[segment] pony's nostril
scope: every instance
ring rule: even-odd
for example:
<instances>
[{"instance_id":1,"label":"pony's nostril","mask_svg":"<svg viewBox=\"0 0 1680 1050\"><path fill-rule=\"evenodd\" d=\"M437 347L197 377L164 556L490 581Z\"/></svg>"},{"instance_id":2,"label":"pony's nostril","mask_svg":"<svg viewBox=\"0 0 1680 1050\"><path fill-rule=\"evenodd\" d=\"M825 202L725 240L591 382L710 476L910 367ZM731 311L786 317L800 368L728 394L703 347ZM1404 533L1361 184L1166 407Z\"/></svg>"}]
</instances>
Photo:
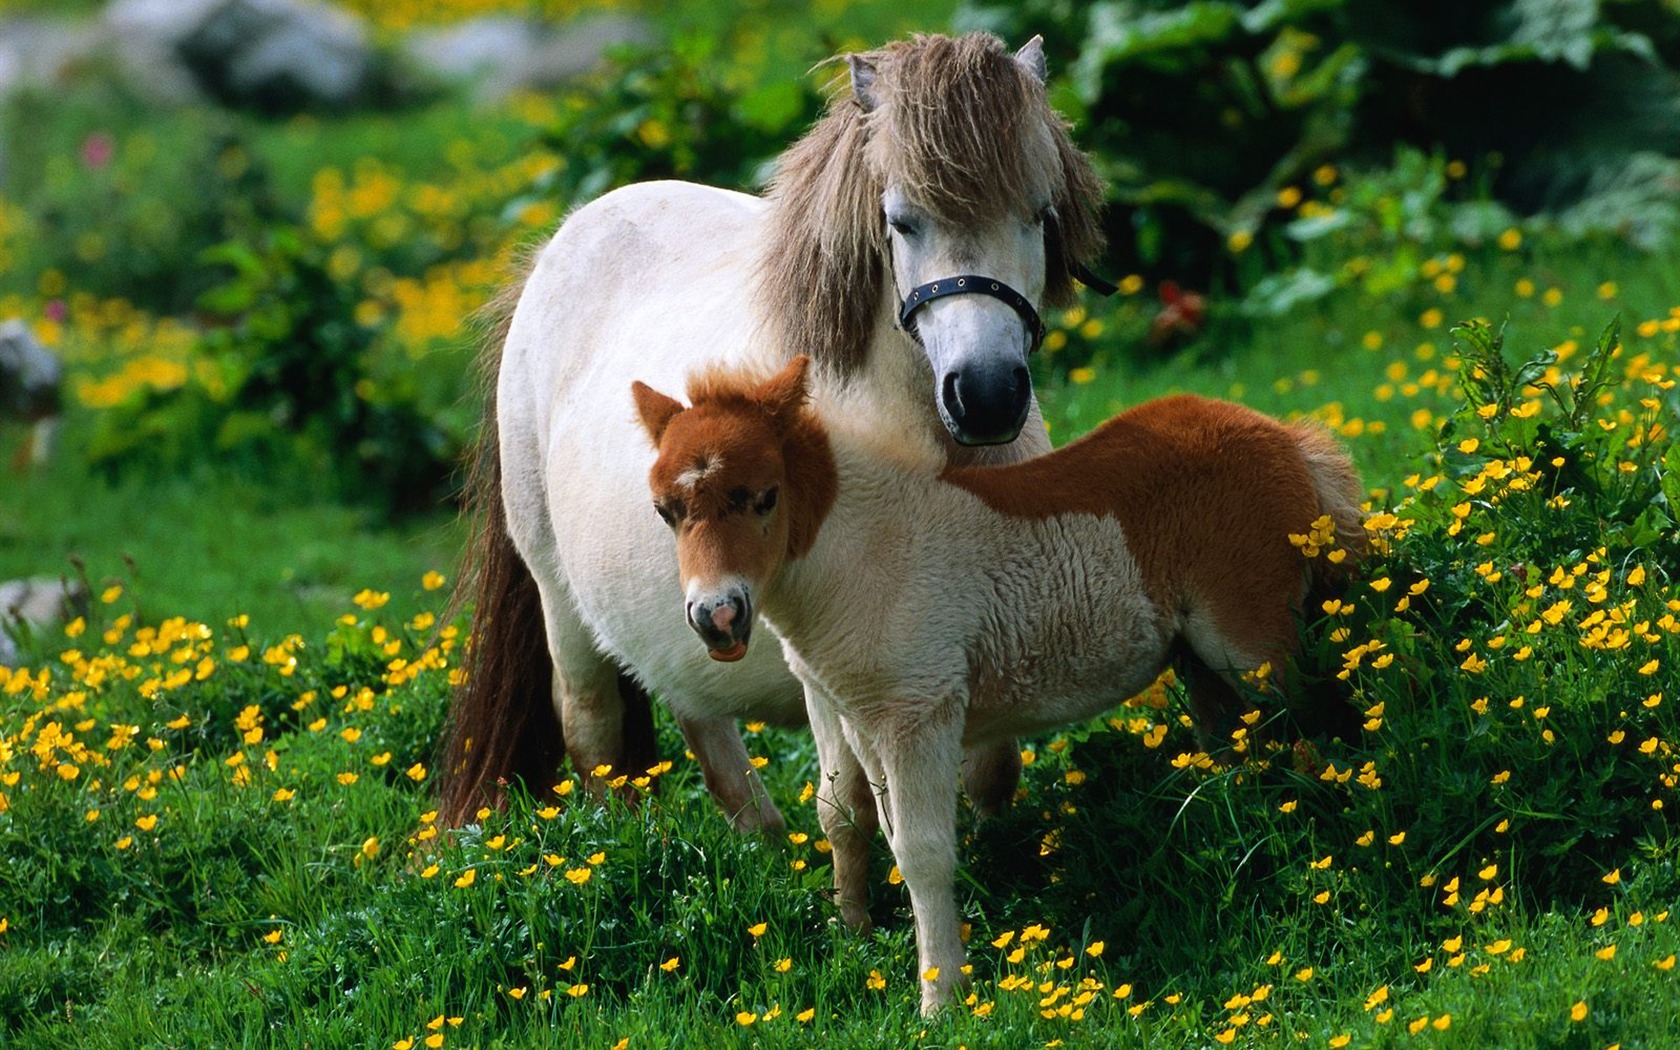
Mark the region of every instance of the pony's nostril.
<instances>
[{"instance_id":1,"label":"pony's nostril","mask_svg":"<svg viewBox=\"0 0 1680 1050\"><path fill-rule=\"evenodd\" d=\"M941 400L947 411L952 417L961 419L963 412L959 384L959 374L955 371L950 371L944 377L941 390Z\"/></svg>"}]
</instances>

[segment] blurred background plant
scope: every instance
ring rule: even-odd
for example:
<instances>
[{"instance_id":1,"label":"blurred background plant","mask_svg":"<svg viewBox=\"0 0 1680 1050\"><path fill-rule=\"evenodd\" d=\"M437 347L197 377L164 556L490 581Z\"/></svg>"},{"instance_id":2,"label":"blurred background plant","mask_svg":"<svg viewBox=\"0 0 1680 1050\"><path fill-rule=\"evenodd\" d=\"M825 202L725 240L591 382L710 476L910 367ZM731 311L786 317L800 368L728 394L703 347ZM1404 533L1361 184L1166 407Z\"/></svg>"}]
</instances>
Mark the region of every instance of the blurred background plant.
<instances>
[{"instance_id":1,"label":"blurred background plant","mask_svg":"<svg viewBox=\"0 0 1680 1050\"><path fill-rule=\"evenodd\" d=\"M775 156L816 114L835 74L819 60L914 28L985 27L1015 41L1042 32L1052 59L1052 94L1110 181L1108 268L1128 294L1056 317L1044 365L1053 377L1246 339L1254 327L1345 291L1411 306L1461 279L1467 254L1514 275L1536 244L1604 244L1662 253L1680 223L1680 93L1672 67L1680 48L1680 15L1662 0L1405 4L1373 0L1237 0L984 3L848 6L836 31L804 5L763 0L735 10L463 1L342 6L345 38L368 52L352 68L386 86L350 107L298 93L298 73L277 102L229 108L204 88L195 100L159 102L122 49L100 44L7 92L0 116L0 307L35 317L65 349L102 412L88 448L106 472L176 470L200 455L238 458L261 447L260 460L390 509L431 506L452 492L451 468L469 436L469 317L512 271L517 248L544 236L568 209L626 181L674 176L751 190L763 185ZM58 328L76 295L119 304L194 335L164 347L114 346ZM555 88L542 72L498 101L466 101L496 58L528 72L564 38L553 19L572 19L593 57ZM417 39L469 26L488 58L468 70L431 68ZM125 26L141 5L129 0L87 17ZM47 8L13 2L14 26ZM604 15L625 20L605 36L593 28Z\"/></svg>"},{"instance_id":2,"label":"blurred background plant","mask_svg":"<svg viewBox=\"0 0 1680 1050\"><path fill-rule=\"evenodd\" d=\"M1224 256L1258 244L1273 266L1291 256L1264 233L1303 218L1326 220L1345 202L1338 191L1301 216L1314 187L1328 188L1337 169L1380 177L1394 167L1396 145L1458 160L1457 186L1422 199L1391 202L1418 213L1438 203L1490 200L1525 218L1583 206L1602 230L1629 234L1651 246L1672 230L1680 141L1680 87L1673 70L1680 43L1674 6L1661 0L1485 0L1397 4L1386 0L1278 0L1250 5L1227 0L1108 0L1085 4L1045 0L996 7L971 0L958 14L958 21L1015 37L1040 32L1067 75L1058 85L1057 100L1083 127L1081 142L1103 159L1115 202L1109 228L1120 259L1149 271L1202 280L1231 269Z\"/></svg>"}]
</instances>

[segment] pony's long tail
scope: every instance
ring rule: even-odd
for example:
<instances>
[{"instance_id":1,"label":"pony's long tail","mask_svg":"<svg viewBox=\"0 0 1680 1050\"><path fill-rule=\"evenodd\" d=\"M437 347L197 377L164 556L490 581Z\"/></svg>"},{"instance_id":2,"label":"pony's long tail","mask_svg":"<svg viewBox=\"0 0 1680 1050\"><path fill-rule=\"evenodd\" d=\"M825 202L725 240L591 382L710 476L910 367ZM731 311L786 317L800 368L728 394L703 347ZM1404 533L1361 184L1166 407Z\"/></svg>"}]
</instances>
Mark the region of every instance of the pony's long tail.
<instances>
[{"instance_id":1,"label":"pony's long tail","mask_svg":"<svg viewBox=\"0 0 1680 1050\"><path fill-rule=\"evenodd\" d=\"M524 280L511 282L483 311L489 330L481 363L485 395L484 423L470 462L465 513L474 526L445 622L451 621L470 603L473 611L471 632L460 666L466 676L453 695L439 755L439 814L446 827L472 822L481 806L500 807L511 782L521 780L534 795L543 795L557 780L559 764L565 753L563 731L553 701L553 675L539 588L507 531L494 390L500 354ZM645 769L657 759L656 734L650 697L630 676L620 671L617 684L623 704L624 769ZM532 251L522 266L528 273L537 255Z\"/></svg>"},{"instance_id":2,"label":"pony's long tail","mask_svg":"<svg viewBox=\"0 0 1680 1050\"><path fill-rule=\"evenodd\" d=\"M500 459L493 402L488 408L469 474L467 509L475 530L457 584L455 603L473 602L472 627L461 665L466 677L453 694L441 754L440 819L449 827L471 822L480 806L500 807L508 784L520 778L533 793L545 791L555 782L557 767L564 754L563 732L552 701L552 672L538 587L508 533L502 495Z\"/></svg>"}]
</instances>

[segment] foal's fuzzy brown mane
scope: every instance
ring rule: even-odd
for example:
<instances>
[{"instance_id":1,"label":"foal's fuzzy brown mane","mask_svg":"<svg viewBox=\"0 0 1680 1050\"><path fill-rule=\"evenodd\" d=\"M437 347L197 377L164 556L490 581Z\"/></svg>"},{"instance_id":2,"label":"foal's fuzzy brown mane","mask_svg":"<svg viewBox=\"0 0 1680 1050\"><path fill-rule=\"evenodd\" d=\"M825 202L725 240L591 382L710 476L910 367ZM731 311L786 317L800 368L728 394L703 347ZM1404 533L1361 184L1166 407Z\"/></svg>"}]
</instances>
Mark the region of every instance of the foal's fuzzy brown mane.
<instances>
[{"instance_id":1,"label":"foal's fuzzy brown mane","mask_svg":"<svg viewBox=\"0 0 1680 1050\"><path fill-rule=\"evenodd\" d=\"M1028 218L1048 191L1055 218L1047 229L1046 300L1064 306L1073 297L1071 270L1093 258L1103 243L1097 216L1103 188L1089 161L1070 141L1066 123L1049 107L1042 84L992 34L974 33L958 37L922 35L858 56L878 73L870 92L879 102L868 110L853 92L838 92L817 124L782 156L768 195L774 207L757 281L771 337L790 355L805 354L841 377L862 367L880 314L888 273L887 244L880 200L888 184L900 186L919 205L943 220L967 225L992 221L1014 212Z\"/></svg>"}]
</instances>

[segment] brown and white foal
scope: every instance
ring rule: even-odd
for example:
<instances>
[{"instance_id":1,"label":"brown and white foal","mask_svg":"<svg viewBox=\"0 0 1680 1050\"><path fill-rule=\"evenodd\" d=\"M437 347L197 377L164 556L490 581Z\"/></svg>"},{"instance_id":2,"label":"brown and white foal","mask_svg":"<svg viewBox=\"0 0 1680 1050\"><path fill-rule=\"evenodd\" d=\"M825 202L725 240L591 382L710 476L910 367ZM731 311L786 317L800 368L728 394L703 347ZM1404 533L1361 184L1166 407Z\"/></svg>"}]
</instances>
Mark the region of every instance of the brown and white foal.
<instances>
[{"instance_id":1,"label":"brown and white foal","mask_svg":"<svg viewBox=\"0 0 1680 1050\"><path fill-rule=\"evenodd\" d=\"M717 373L690 379L691 408L638 382L632 390L641 420L660 452L649 476L656 508L675 533L688 621L715 657L728 660L745 653L755 611L779 634L790 666L803 682L821 765L819 819L834 848L836 898L846 922L865 925L867 853L878 810L916 915L923 1012L935 1011L960 986L963 957L954 892L956 800L962 749L1093 717L1145 688L1171 661L1179 667L1204 728L1235 715L1232 677L1267 663L1280 670L1298 645L1298 612L1326 559L1305 559L1288 538L1328 514L1338 542L1356 556L1364 550L1360 480L1342 449L1317 425L1281 423L1240 406L1191 396L1168 397L1125 412L1074 443L1041 458L1001 467L950 468L938 448L907 435L889 439L841 406L821 421L806 402L806 358L765 381Z\"/></svg>"}]
</instances>

